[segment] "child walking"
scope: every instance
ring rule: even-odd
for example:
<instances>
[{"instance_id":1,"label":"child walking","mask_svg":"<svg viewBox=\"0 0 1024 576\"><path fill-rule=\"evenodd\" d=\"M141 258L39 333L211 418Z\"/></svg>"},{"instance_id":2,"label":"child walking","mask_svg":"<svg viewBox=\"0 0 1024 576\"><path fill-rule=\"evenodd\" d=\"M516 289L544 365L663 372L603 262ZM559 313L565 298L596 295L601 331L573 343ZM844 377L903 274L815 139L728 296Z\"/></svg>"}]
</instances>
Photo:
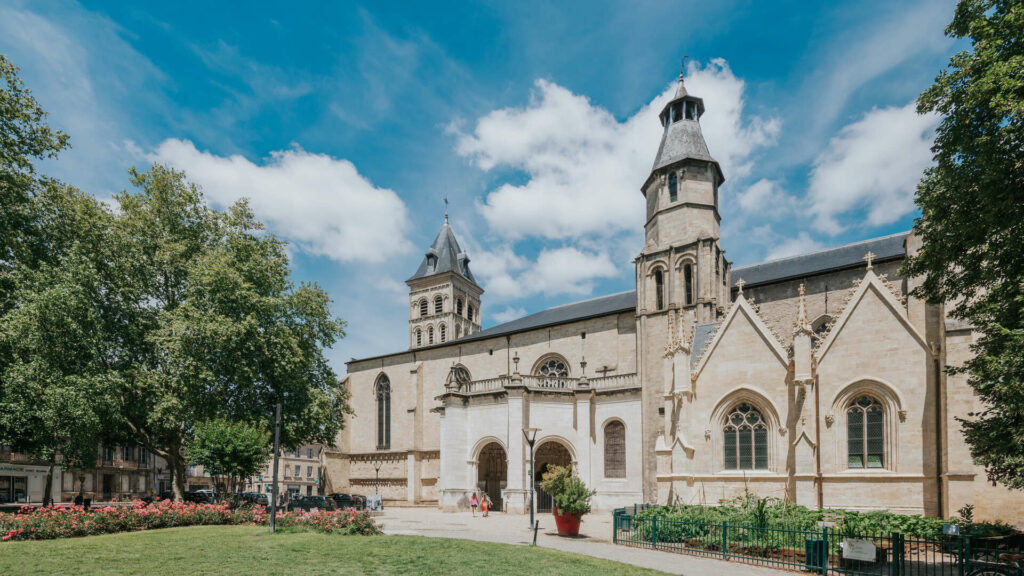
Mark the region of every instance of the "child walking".
<instances>
[{"instance_id":1,"label":"child walking","mask_svg":"<svg viewBox=\"0 0 1024 576\"><path fill-rule=\"evenodd\" d=\"M485 492L482 496L480 503L483 517L487 517L489 512L490 504L490 500L489 495Z\"/></svg>"},{"instance_id":2,"label":"child walking","mask_svg":"<svg viewBox=\"0 0 1024 576\"><path fill-rule=\"evenodd\" d=\"M475 513L478 505L479 505L479 501L475 490L471 495L469 502L471 507L473 517L475 517Z\"/></svg>"}]
</instances>

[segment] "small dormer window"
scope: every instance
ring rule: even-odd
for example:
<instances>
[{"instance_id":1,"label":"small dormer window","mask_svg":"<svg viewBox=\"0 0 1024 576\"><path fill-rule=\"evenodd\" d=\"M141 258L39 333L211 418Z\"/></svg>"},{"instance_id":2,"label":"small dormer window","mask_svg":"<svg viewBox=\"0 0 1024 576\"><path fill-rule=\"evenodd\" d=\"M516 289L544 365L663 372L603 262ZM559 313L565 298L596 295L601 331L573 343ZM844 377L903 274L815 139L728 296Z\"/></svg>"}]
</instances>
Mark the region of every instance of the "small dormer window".
<instances>
[{"instance_id":1,"label":"small dormer window","mask_svg":"<svg viewBox=\"0 0 1024 576\"><path fill-rule=\"evenodd\" d=\"M432 270L436 269L437 258L435 256L427 254L426 258L428 269Z\"/></svg>"},{"instance_id":2,"label":"small dormer window","mask_svg":"<svg viewBox=\"0 0 1024 576\"><path fill-rule=\"evenodd\" d=\"M676 202L678 197L678 178L676 173L672 172L669 177L669 196L670 202Z\"/></svg>"}]
</instances>

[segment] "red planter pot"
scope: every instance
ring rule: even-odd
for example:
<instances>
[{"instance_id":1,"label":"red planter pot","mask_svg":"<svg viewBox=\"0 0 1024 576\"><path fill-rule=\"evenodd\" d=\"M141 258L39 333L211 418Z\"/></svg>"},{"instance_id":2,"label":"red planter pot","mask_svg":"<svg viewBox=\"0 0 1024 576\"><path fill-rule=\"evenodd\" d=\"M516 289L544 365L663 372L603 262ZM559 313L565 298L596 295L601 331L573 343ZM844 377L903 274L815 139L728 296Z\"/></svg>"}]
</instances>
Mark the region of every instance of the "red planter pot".
<instances>
[{"instance_id":1,"label":"red planter pot","mask_svg":"<svg viewBox=\"0 0 1024 576\"><path fill-rule=\"evenodd\" d=\"M579 534L581 515L577 514L560 515L555 507L552 510L559 536L576 536Z\"/></svg>"}]
</instances>

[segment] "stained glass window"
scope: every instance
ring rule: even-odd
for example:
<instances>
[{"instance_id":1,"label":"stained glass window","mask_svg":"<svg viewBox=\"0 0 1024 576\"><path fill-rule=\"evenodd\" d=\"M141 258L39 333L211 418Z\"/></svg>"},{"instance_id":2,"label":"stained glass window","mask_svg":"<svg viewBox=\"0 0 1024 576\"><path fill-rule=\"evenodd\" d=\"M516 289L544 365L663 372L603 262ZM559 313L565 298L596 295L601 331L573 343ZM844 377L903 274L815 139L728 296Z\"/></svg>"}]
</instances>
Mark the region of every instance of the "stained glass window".
<instances>
[{"instance_id":1,"label":"stained glass window","mask_svg":"<svg viewBox=\"0 0 1024 576\"><path fill-rule=\"evenodd\" d=\"M760 412L749 403L741 403L735 407L727 417L723 432L723 443L724 469L729 470L759 470L768 468L768 428Z\"/></svg>"},{"instance_id":2,"label":"stained glass window","mask_svg":"<svg viewBox=\"0 0 1024 576\"><path fill-rule=\"evenodd\" d=\"M848 468L884 468L884 413L881 404L871 396L860 396L853 401L847 410L848 428Z\"/></svg>"},{"instance_id":3,"label":"stained glass window","mask_svg":"<svg viewBox=\"0 0 1024 576\"><path fill-rule=\"evenodd\" d=\"M390 383L389 378L382 373L377 380L375 393L377 405L377 449L388 449L390 445Z\"/></svg>"}]
</instances>

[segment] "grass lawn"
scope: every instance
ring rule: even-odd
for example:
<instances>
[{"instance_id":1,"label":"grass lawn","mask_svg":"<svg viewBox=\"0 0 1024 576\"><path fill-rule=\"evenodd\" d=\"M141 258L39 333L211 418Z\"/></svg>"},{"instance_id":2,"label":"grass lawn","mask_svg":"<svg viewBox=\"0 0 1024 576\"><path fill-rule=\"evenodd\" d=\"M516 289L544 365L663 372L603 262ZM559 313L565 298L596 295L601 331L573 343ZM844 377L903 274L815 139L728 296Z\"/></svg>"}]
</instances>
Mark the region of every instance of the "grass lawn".
<instances>
[{"instance_id":1,"label":"grass lawn","mask_svg":"<svg viewBox=\"0 0 1024 576\"><path fill-rule=\"evenodd\" d=\"M0 544L0 575L77 574L216 575L241 574L306 575L367 574L517 575L548 574L598 576L602 575L661 574L624 564L547 549L462 540L404 536L340 536L301 532L269 534L265 528L244 526L201 526L44 541L13 542Z\"/></svg>"}]
</instances>

